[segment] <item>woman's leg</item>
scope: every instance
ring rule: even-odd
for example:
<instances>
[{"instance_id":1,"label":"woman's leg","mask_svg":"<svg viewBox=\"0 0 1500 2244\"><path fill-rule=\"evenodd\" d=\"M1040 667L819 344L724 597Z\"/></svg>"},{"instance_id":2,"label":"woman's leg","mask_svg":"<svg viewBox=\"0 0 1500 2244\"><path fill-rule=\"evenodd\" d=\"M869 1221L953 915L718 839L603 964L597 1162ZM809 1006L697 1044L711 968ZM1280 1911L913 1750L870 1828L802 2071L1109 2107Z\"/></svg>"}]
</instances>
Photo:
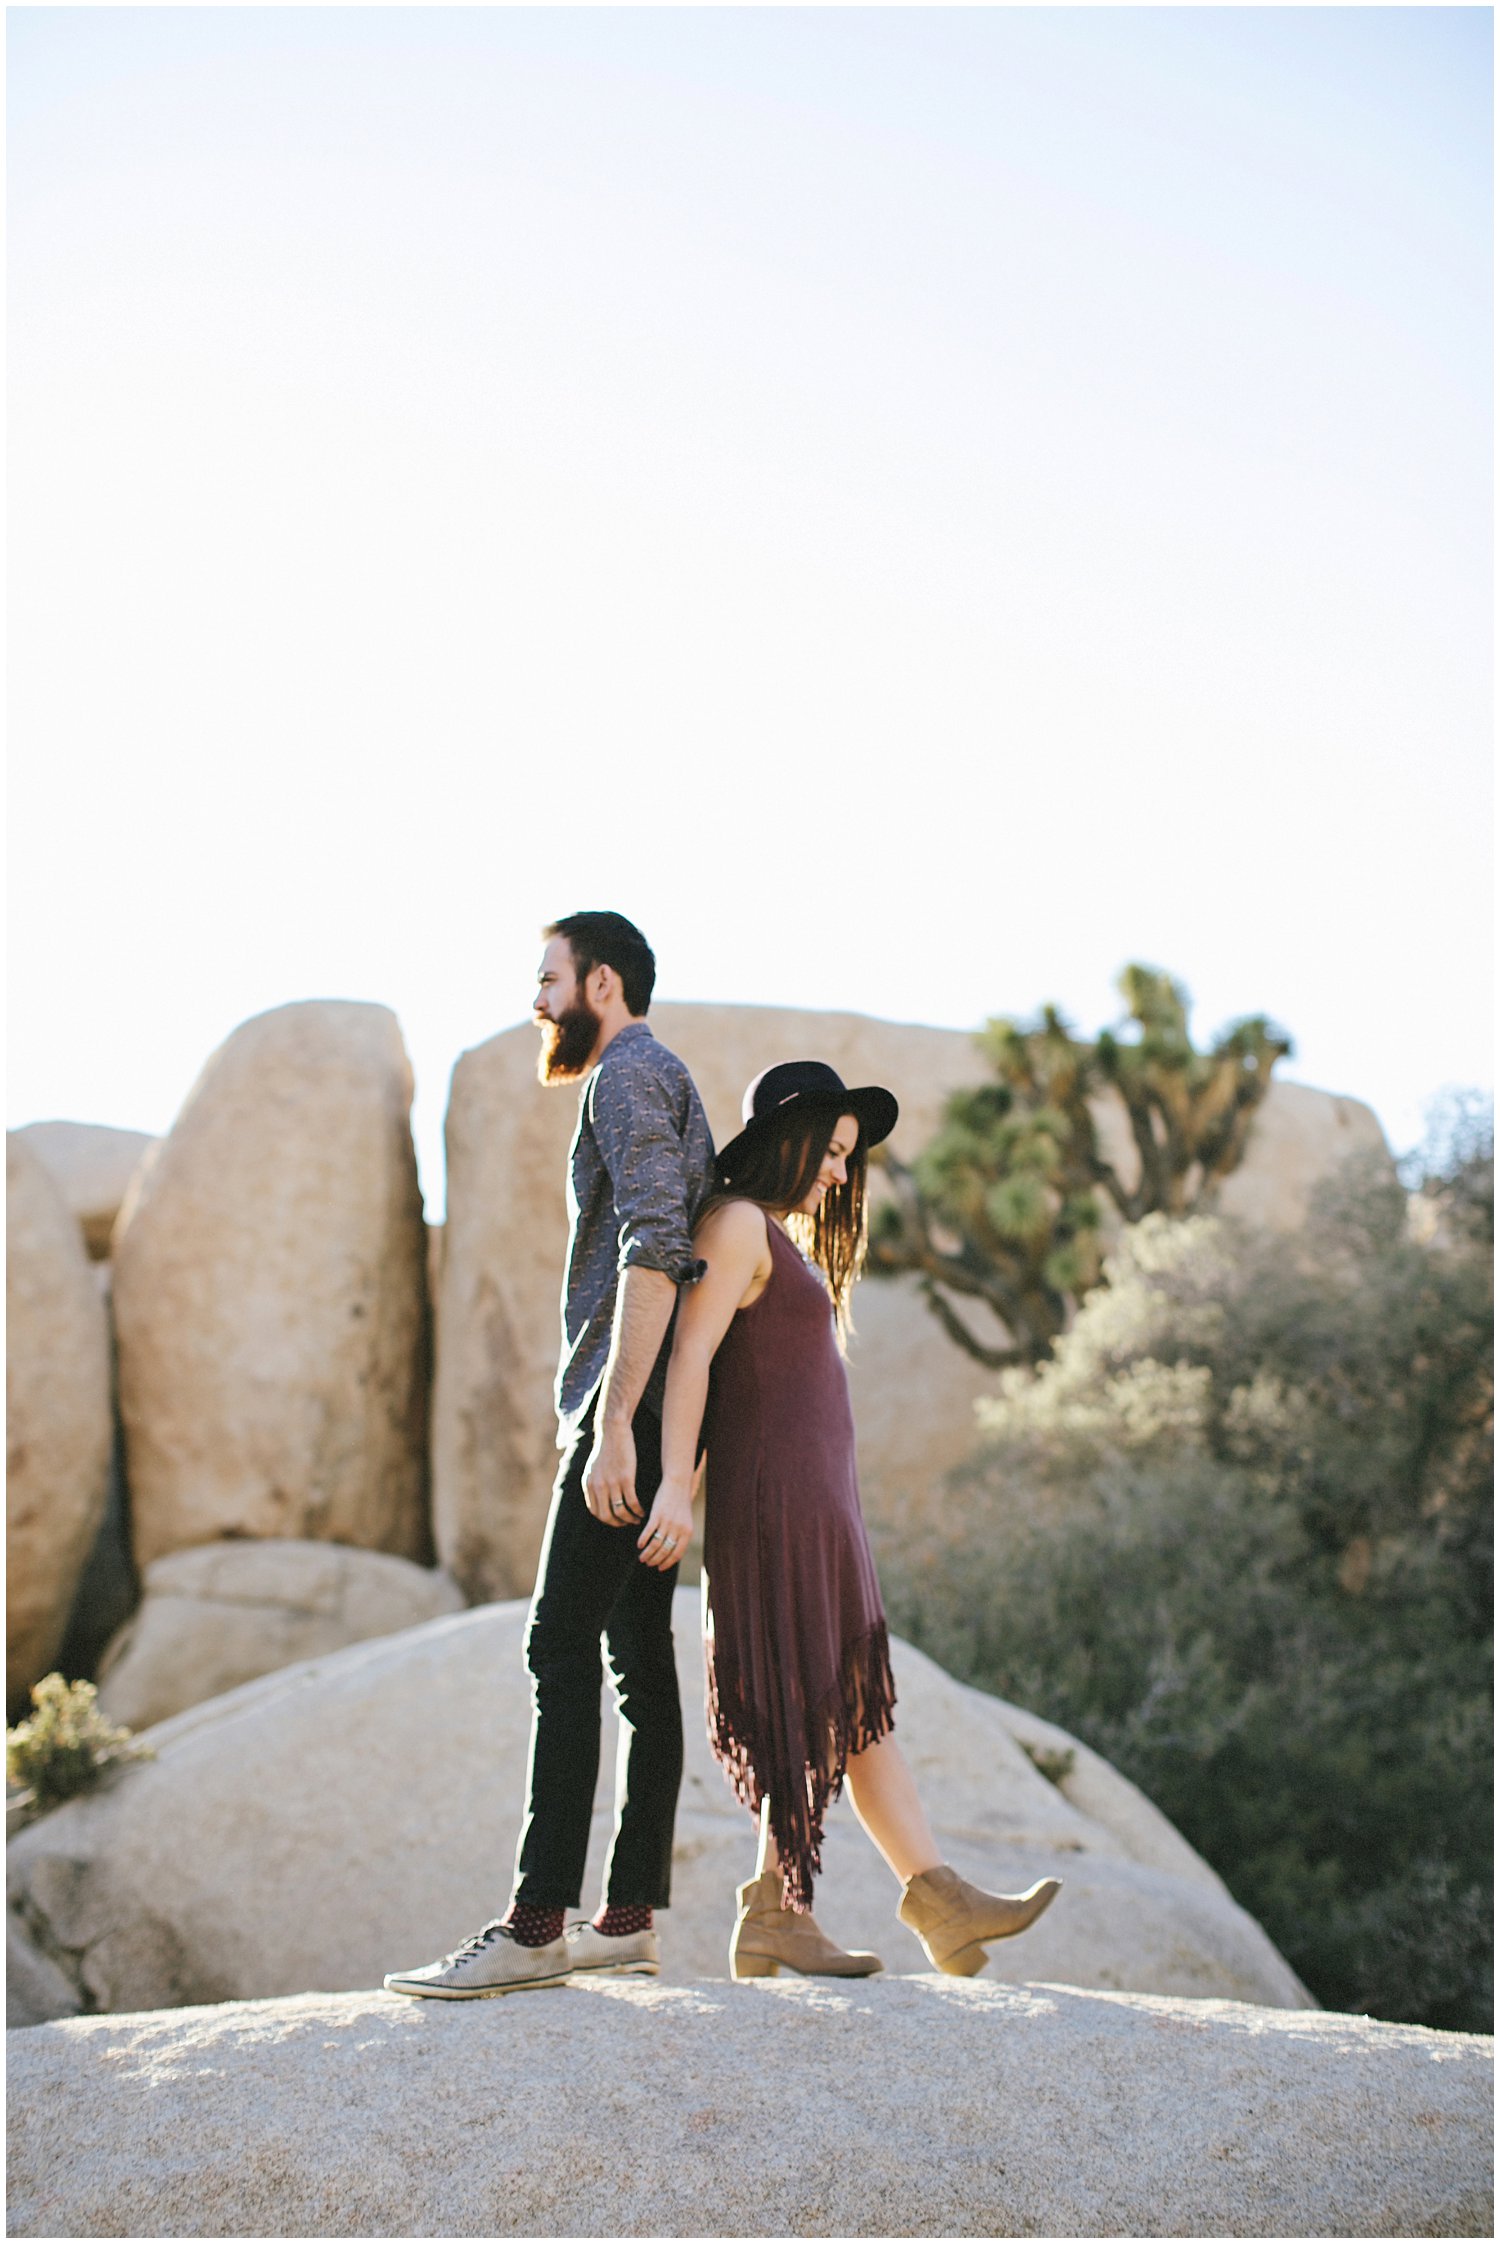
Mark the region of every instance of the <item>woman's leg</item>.
<instances>
[{"instance_id":1,"label":"woman's leg","mask_svg":"<svg viewBox=\"0 0 1500 2244\"><path fill-rule=\"evenodd\" d=\"M941 1866L942 1860L926 1818L911 1772L893 1736L889 1734L849 1759L845 1775L855 1815L903 1887L919 1874Z\"/></svg>"},{"instance_id":2,"label":"woman's leg","mask_svg":"<svg viewBox=\"0 0 1500 2244\"><path fill-rule=\"evenodd\" d=\"M1045 1910L1060 1889L1056 1878L1041 1879L1021 1895L992 1895L972 1885L940 1857L908 1767L893 1737L888 1735L848 1762L846 1776L856 1815L904 1888L897 1916L919 1937L933 1965L945 1972L968 1976L982 1969L987 1961L985 1942L1022 1932Z\"/></svg>"},{"instance_id":3,"label":"woman's leg","mask_svg":"<svg viewBox=\"0 0 1500 2244\"><path fill-rule=\"evenodd\" d=\"M760 1877L769 1871L780 1871L780 1860L770 1823L770 1801L768 1797L763 1799L760 1814L759 1837L755 1876Z\"/></svg>"}]
</instances>

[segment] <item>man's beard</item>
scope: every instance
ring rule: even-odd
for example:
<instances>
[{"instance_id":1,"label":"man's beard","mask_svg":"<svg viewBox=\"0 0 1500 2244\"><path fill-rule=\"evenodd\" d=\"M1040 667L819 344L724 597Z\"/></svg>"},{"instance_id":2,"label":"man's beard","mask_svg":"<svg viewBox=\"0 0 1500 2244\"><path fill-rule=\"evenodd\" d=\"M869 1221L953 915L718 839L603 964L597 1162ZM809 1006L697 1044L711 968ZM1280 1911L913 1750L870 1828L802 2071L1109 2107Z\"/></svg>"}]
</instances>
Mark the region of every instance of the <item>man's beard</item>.
<instances>
[{"instance_id":1,"label":"man's beard","mask_svg":"<svg viewBox=\"0 0 1500 2244\"><path fill-rule=\"evenodd\" d=\"M542 1025L537 1070L539 1080L546 1085L578 1080L587 1070L600 1029L600 1020L586 1000L581 998L555 1021L547 1021Z\"/></svg>"}]
</instances>

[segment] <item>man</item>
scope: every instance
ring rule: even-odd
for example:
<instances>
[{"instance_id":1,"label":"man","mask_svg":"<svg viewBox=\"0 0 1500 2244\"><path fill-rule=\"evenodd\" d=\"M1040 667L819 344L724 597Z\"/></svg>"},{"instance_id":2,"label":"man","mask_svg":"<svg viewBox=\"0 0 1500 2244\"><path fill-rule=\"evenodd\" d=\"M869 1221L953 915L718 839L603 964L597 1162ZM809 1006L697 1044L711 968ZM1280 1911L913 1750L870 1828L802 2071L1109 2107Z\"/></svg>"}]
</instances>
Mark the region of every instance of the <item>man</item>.
<instances>
[{"instance_id":1,"label":"man","mask_svg":"<svg viewBox=\"0 0 1500 2244\"><path fill-rule=\"evenodd\" d=\"M671 1847L682 1764L682 1721L670 1624L677 1569L641 1563L642 1524L660 1478L660 1413L677 1287L693 1277L692 1221L713 1180L713 1146L703 1107L685 1066L656 1040L645 1020L655 976L655 958L640 931L617 913L585 911L547 927L533 1015L543 1035L538 1074L546 1084L581 1082L578 1119L568 1162L569 1245L562 1301L562 1348L555 1393L562 1458L546 1529L526 1644L534 1705L527 1801L508 1911L435 1965L385 1977L391 1991L451 1998L487 1996L552 1983L580 1970L655 1973L660 1959L652 1912L669 1901ZM624 1743L617 1776L616 1827L596 1918L564 1927L580 1897L600 1748L601 1637L606 1645Z\"/></svg>"}]
</instances>

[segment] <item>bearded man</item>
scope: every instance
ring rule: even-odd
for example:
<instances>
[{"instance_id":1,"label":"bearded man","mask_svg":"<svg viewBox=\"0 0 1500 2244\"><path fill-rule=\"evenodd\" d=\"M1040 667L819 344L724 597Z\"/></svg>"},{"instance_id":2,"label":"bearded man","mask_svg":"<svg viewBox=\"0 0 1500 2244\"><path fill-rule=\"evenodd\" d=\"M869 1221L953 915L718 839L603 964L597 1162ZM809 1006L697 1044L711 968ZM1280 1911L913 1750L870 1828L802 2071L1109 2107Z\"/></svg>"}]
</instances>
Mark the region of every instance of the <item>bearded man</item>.
<instances>
[{"instance_id":1,"label":"bearded man","mask_svg":"<svg viewBox=\"0 0 1500 2244\"><path fill-rule=\"evenodd\" d=\"M553 1983L579 1971L656 1973L660 1954L652 1913L669 1902L672 1839L682 1768L682 1721L670 1619L678 1566L644 1564L641 1528L660 1479L661 1405L678 1287L694 1278L692 1222L713 1181L713 1145L702 1103L685 1065L657 1041L645 1019L655 979L655 957L638 928L615 912L582 912L547 927L533 1014L543 1035L538 1072L544 1084L582 1084L568 1173L569 1244L562 1300L562 1347L555 1392L561 1462L545 1532L525 1648L534 1705L526 1803L511 1899L507 1911L438 1963L385 1977L392 1992L464 1999ZM594 1920L566 1923L580 1899L600 1750L601 1643L606 1648L624 1744L617 1768L616 1826Z\"/></svg>"}]
</instances>

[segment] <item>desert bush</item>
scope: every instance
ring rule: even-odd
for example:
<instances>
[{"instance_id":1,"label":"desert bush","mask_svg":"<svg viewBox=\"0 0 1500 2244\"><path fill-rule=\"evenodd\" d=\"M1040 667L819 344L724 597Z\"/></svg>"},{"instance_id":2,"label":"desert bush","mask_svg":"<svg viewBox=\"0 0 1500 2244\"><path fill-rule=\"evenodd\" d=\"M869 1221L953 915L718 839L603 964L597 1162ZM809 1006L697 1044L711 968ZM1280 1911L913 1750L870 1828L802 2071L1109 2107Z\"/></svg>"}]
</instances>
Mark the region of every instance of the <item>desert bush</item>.
<instances>
[{"instance_id":1,"label":"desert bush","mask_svg":"<svg viewBox=\"0 0 1500 2244\"><path fill-rule=\"evenodd\" d=\"M1250 1236L1214 1218L1148 1219L1120 1239L1104 1288L1089 1297L1049 1363L1003 1374L977 1455L942 1497L882 1534L882 1567L893 1623L953 1670L1072 1729L1144 1788L1215 1867L1326 2005L1382 2017L1488 2031L1490 2019L1491 1520L1490 1242L1479 1156L1426 1175L1420 1196L1442 1220L1414 1223L1407 1193L1385 1173L1350 1168L1295 1243Z\"/></svg>"},{"instance_id":2,"label":"desert bush","mask_svg":"<svg viewBox=\"0 0 1500 2244\"><path fill-rule=\"evenodd\" d=\"M6 1771L8 1783L29 1792L37 1809L47 1809L94 1786L109 1766L128 1760L152 1757L150 1747L134 1739L128 1728L110 1724L97 1708L95 1685L84 1681L68 1682L61 1673L51 1673L31 1688L32 1714L6 1733Z\"/></svg>"},{"instance_id":3,"label":"desert bush","mask_svg":"<svg viewBox=\"0 0 1500 2244\"><path fill-rule=\"evenodd\" d=\"M991 1367L1042 1362L1103 1270L1104 1205L1132 1224L1155 1212L1179 1216L1208 1208L1224 1178L1240 1165L1253 1119L1292 1040L1262 1014L1234 1022L1202 1053L1188 1035L1188 991L1157 967L1129 965L1118 980L1126 1016L1097 1037L1077 1037L1054 1005L1045 1005L1035 1021L991 1021L977 1041L996 1079L952 1093L937 1133L910 1168L884 1143L873 1155L888 1187L876 1205L869 1238L870 1277L916 1277L916 1292L960 1349ZM1135 1156L1118 1170L1099 1135L1096 1103L1103 1092L1119 1097ZM998 1328L989 1341L970 1321L967 1304L983 1304Z\"/></svg>"},{"instance_id":4,"label":"desert bush","mask_svg":"<svg viewBox=\"0 0 1500 2244\"><path fill-rule=\"evenodd\" d=\"M868 1267L874 1277L916 1276L918 1292L951 1339L991 1368L1036 1364L1048 1356L1079 1303L1102 1279L1104 1208L1133 1224L1154 1211L1177 1216L1209 1210L1222 1180L1238 1166L1276 1064L1292 1050L1290 1039L1263 1015L1236 1020L1201 1052L1189 1035L1187 990L1160 969L1133 963L1118 977L1125 1017L1095 1038L1078 1038L1055 1006L1045 1006L1033 1022L992 1019L977 1041L994 1079L951 1094L935 1135L910 1168L885 1144L872 1156L888 1187L873 1209ZM1095 1109L1102 1094L1117 1099L1130 1126L1131 1154L1121 1169L1106 1154ZM988 1340L970 1319L969 1304L981 1304L998 1328Z\"/></svg>"}]
</instances>

